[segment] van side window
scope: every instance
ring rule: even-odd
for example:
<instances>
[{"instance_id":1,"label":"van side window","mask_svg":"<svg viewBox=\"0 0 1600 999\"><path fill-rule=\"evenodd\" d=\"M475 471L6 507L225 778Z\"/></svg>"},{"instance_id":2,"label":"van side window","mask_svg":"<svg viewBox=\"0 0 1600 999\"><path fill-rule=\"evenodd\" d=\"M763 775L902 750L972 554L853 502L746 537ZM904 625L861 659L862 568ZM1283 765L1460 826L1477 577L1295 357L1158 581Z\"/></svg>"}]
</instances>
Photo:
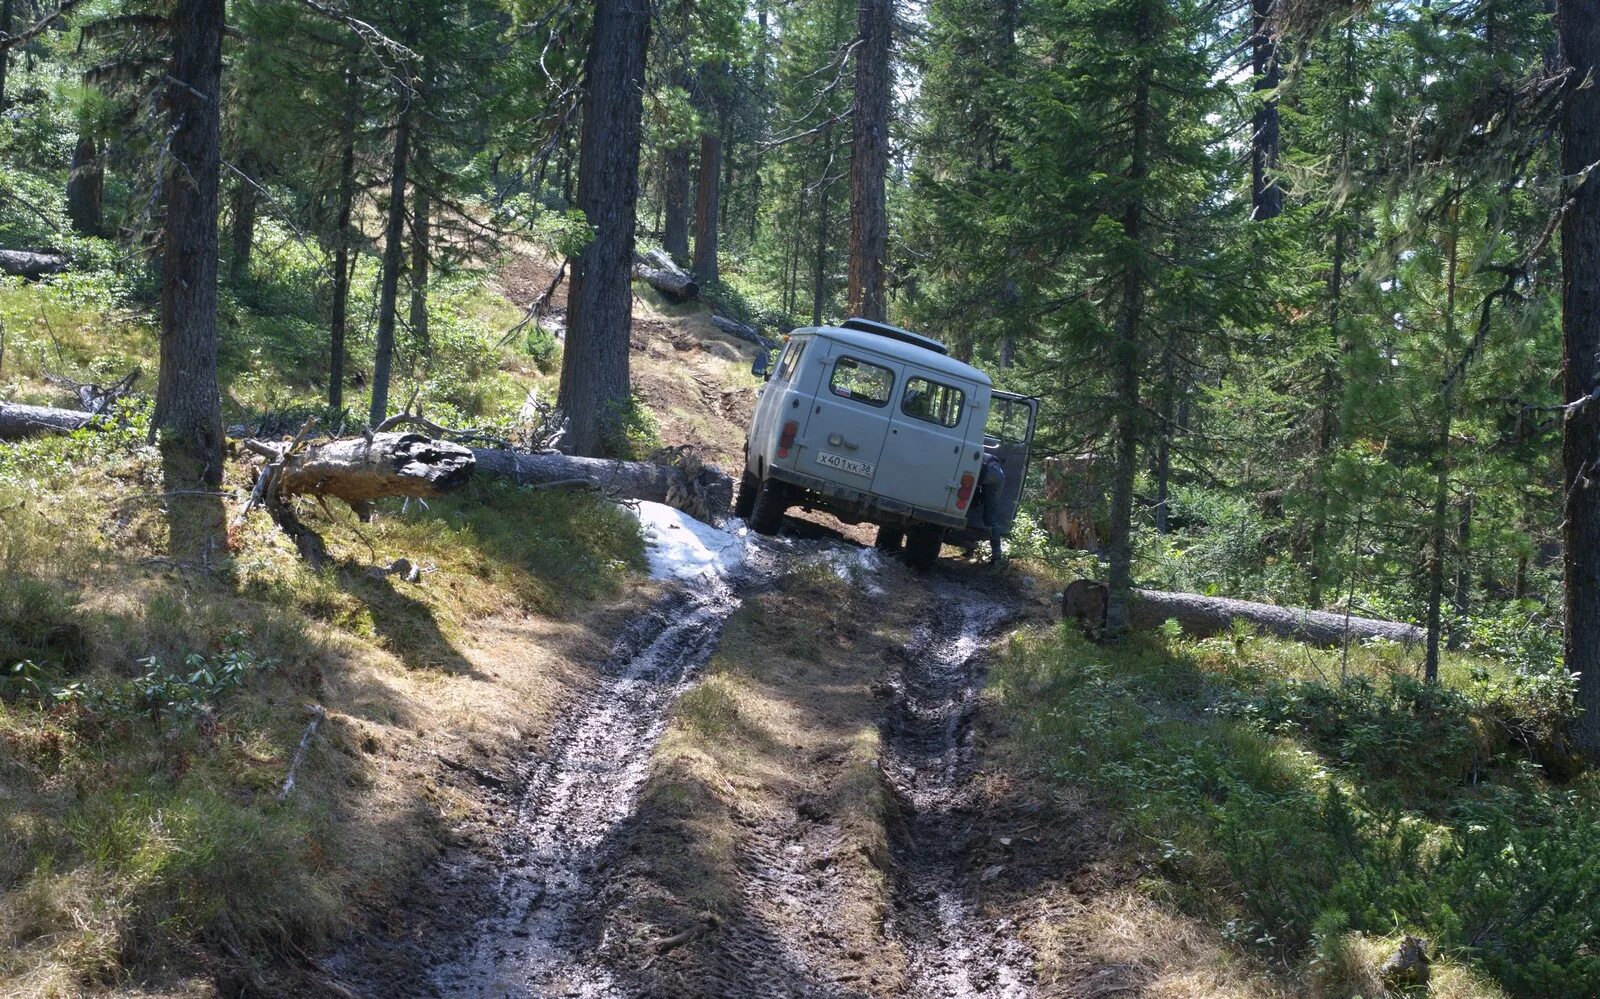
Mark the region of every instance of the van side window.
<instances>
[{"instance_id":1,"label":"van side window","mask_svg":"<svg viewBox=\"0 0 1600 999\"><path fill-rule=\"evenodd\" d=\"M881 366L846 356L836 360L830 382L830 389L834 395L856 400L880 408L887 404L891 396L894 378L890 370Z\"/></svg>"},{"instance_id":2,"label":"van side window","mask_svg":"<svg viewBox=\"0 0 1600 999\"><path fill-rule=\"evenodd\" d=\"M915 377L908 380L902 402L902 410L907 416L946 427L956 427L962 420L965 396L962 390L948 385L937 383L921 377Z\"/></svg>"},{"instance_id":3,"label":"van side window","mask_svg":"<svg viewBox=\"0 0 1600 999\"><path fill-rule=\"evenodd\" d=\"M775 380L782 382L788 382L797 368L808 340L791 340L775 374Z\"/></svg>"}]
</instances>

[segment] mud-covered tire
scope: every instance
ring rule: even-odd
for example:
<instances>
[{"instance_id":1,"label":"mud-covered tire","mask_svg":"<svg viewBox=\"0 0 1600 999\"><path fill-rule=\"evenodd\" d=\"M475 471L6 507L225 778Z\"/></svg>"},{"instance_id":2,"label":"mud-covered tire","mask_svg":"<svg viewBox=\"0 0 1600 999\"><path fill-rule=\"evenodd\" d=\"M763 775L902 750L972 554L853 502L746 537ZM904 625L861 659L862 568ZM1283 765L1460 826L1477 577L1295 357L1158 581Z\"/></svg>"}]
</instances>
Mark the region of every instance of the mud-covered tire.
<instances>
[{"instance_id":1,"label":"mud-covered tire","mask_svg":"<svg viewBox=\"0 0 1600 999\"><path fill-rule=\"evenodd\" d=\"M925 571L934 567L941 551L944 539L944 530L940 527L923 525L910 528L906 531L905 560L914 570Z\"/></svg>"},{"instance_id":2,"label":"mud-covered tire","mask_svg":"<svg viewBox=\"0 0 1600 999\"><path fill-rule=\"evenodd\" d=\"M747 469L743 474L738 485L734 500L733 509L734 516L748 521L752 515L760 489L761 481Z\"/></svg>"},{"instance_id":3,"label":"mud-covered tire","mask_svg":"<svg viewBox=\"0 0 1600 999\"><path fill-rule=\"evenodd\" d=\"M748 521L750 528L758 534L769 536L776 535L781 527L783 518L790 504L788 487L770 478L760 482Z\"/></svg>"},{"instance_id":4,"label":"mud-covered tire","mask_svg":"<svg viewBox=\"0 0 1600 999\"><path fill-rule=\"evenodd\" d=\"M891 554L900 552L904 546L906 533L903 528L884 526L879 526L873 546L880 551Z\"/></svg>"}]
</instances>

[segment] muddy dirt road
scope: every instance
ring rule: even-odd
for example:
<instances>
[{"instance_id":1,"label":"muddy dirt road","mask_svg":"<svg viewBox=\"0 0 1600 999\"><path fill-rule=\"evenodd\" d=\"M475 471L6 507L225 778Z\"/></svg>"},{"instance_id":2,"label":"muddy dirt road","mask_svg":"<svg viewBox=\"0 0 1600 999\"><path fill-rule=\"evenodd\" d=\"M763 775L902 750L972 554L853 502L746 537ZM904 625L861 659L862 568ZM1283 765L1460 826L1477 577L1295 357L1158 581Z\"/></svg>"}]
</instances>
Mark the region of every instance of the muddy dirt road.
<instances>
[{"instance_id":1,"label":"muddy dirt road","mask_svg":"<svg viewBox=\"0 0 1600 999\"><path fill-rule=\"evenodd\" d=\"M413 901L406 920L427 930L369 939L362 950L337 961L340 976L358 993L375 997L569 997L627 999L648 994L646 967L609 967L604 958L604 892L629 845L630 824L670 707L716 650L725 622L749 596L775 584L798 554L858 562L862 553L841 541L750 542L748 557L737 571L678 588L630 623L590 687L568 705L538 754L519 762L514 780L487 782L492 824L445 854ZM982 872L967 871L962 861L972 826L966 786L973 767L972 728L990 640L1016 612L1008 603L948 574L927 577L929 612L886 678L890 698L882 722L883 774L905 818L890 836L892 868L883 934L885 947L903 956L905 987L890 991L829 981L815 972L828 959L815 936L786 937L769 925L734 922L716 927L719 946L736 956L728 973L703 982L703 996L953 999L1029 997L1031 957L1005 921L982 917L972 899ZM796 910L825 914L831 907L829 878L817 876L805 860L813 852L770 834L752 838L743 875L753 895Z\"/></svg>"}]
</instances>

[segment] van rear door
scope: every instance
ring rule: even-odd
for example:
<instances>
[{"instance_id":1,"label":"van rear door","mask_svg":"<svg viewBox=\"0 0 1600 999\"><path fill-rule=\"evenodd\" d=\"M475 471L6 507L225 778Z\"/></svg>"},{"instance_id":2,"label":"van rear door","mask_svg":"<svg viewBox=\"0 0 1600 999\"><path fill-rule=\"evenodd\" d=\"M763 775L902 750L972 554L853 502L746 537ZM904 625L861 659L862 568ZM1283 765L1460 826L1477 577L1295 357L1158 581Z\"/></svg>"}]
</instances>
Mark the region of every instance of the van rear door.
<instances>
[{"instance_id":1,"label":"van rear door","mask_svg":"<svg viewBox=\"0 0 1600 999\"><path fill-rule=\"evenodd\" d=\"M1038 399L995 390L993 394L986 426L985 447L1000 460L1006 476L1002 496L1000 524L1004 532L1010 530L1018 510L1031 458L1031 444L1036 430Z\"/></svg>"},{"instance_id":2,"label":"van rear door","mask_svg":"<svg viewBox=\"0 0 1600 999\"><path fill-rule=\"evenodd\" d=\"M820 340L817 344L829 343L829 351L804 433L804 447L796 458L795 470L862 492L872 491L891 421L892 401L902 379L902 367L890 358L857 347Z\"/></svg>"},{"instance_id":3,"label":"van rear door","mask_svg":"<svg viewBox=\"0 0 1600 999\"><path fill-rule=\"evenodd\" d=\"M884 472L874 483L876 493L922 509L965 515L955 507L959 480L971 412L981 412L980 386L906 365L904 384L898 389L889 438L884 451ZM976 467L978 455L967 455L966 465Z\"/></svg>"}]
</instances>

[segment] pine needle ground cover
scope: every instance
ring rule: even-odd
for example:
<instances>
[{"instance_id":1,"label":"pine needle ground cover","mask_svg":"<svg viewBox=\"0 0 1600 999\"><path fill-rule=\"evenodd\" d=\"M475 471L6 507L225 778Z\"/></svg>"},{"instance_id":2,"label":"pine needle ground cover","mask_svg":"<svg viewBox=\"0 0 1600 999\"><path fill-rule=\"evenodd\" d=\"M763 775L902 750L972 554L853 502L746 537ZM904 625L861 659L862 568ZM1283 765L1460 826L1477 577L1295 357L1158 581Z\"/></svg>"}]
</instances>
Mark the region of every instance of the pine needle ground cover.
<instances>
[{"instance_id":1,"label":"pine needle ground cover","mask_svg":"<svg viewBox=\"0 0 1600 999\"><path fill-rule=\"evenodd\" d=\"M1600 990L1595 928L1600 922L1600 790L1591 774L1566 784L1563 758L1545 740L1570 704L1570 678L1461 656L1450 662L1441 687L1419 684L1394 648L1354 649L1349 657L1241 635L1200 641L1159 634L1110 648L1093 645L1064 627L1019 633L996 668L991 693L1010 733L1001 746L1021 769L1086 793L1109 809L1125 847L1145 872L1145 896L1224 928L1224 936L1295 985L1329 997L1384 994L1379 968L1407 932L1425 938L1434 951L1432 995L1582 998Z\"/></svg>"}]
</instances>

